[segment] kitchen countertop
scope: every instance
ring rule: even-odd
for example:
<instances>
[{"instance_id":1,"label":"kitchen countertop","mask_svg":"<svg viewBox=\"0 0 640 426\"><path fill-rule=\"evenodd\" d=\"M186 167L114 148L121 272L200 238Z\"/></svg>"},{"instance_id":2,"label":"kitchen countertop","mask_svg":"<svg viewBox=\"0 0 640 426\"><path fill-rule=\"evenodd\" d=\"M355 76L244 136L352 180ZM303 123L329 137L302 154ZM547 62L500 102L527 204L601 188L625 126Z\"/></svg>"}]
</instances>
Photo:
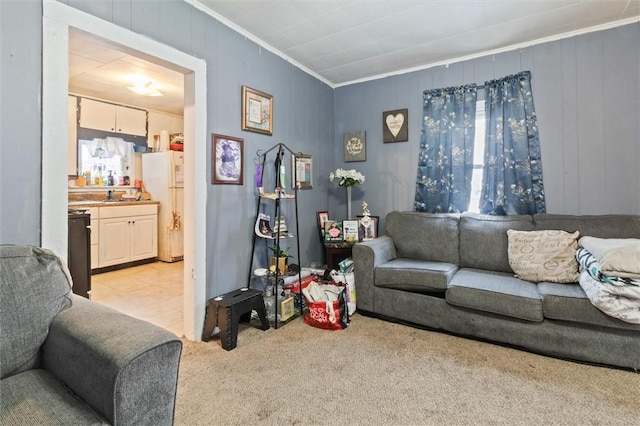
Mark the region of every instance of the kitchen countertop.
<instances>
[{"instance_id":1,"label":"kitchen countertop","mask_svg":"<svg viewBox=\"0 0 640 426\"><path fill-rule=\"evenodd\" d=\"M146 200L140 201L108 201L86 200L84 201L69 201L68 204L69 207L101 207L124 206L134 205L155 204L159 204L159 201Z\"/></svg>"}]
</instances>

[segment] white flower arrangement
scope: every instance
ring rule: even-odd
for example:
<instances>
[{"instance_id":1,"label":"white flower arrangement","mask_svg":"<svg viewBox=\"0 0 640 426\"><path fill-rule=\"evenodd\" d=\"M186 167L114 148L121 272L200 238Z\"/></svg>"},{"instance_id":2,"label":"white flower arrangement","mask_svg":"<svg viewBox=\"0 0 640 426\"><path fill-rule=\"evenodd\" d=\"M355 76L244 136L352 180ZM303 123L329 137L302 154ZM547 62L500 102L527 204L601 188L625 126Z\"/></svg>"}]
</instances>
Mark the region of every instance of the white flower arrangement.
<instances>
[{"instance_id":1,"label":"white flower arrangement","mask_svg":"<svg viewBox=\"0 0 640 426\"><path fill-rule=\"evenodd\" d=\"M339 168L335 172L331 172L329 176L329 180L332 181L336 178L339 179L338 185L342 187L347 187L363 183L365 180L365 176L359 172L354 169L346 170Z\"/></svg>"}]
</instances>

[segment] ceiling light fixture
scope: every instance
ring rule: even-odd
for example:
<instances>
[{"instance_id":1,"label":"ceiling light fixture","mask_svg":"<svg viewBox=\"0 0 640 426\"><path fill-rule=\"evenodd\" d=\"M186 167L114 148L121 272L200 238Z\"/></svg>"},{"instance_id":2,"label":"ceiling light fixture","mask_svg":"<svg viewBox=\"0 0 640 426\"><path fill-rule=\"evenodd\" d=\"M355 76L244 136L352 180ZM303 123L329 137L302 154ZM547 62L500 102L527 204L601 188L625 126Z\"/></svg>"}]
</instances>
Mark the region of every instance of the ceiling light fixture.
<instances>
[{"instance_id":1,"label":"ceiling light fixture","mask_svg":"<svg viewBox=\"0 0 640 426\"><path fill-rule=\"evenodd\" d=\"M127 87L137 94L144 96L163 96L162 92L150 81L148 82Z\"/></svg>"}]
</instances>

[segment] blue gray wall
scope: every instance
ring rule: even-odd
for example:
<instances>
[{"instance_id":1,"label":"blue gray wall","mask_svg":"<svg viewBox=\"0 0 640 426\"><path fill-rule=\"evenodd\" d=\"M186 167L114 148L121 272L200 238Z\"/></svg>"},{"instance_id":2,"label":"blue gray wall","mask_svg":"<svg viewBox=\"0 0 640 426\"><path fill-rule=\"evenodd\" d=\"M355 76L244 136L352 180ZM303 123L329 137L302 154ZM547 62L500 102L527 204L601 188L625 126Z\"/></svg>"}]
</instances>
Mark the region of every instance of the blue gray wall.
<instances>
[{"instance_id":1,"label":"blue gray wall","mask_svg":"<svg viewBox=\"0 0 640 426\"><path fill-rule=\"evenodd\" d=\"M322 259L316 224L316 211L325 210L327 205L326 182L319 176L326 176L331 166L331 149L334 137L333 120L333 92L332 88L229 29L209 16L181 0L146 1L70 0L63 3L203 59L207 62L207 131L244 138L244 185L212 185L209 180L207 199L208 229L202 230L207 236L207 277L208 295L218 294L246 284L248 275L257 195L255 184L255 154L258 149L266 150L278 143L284 143L293 151L313 155L314 164L314 189L299 192L301 258L304 264ZM42 6L40 1L0 0L2 32L2 178L0 192L2 221L0 243L40 244L41 118L41 66ZM272 94L274 104L273 137L240 130L241 92L242 84ZM208 145L207 170L211 170L211 139L197 142ZM284 214L293 215L293 207ZM291 170L288 161L287 174Z\"/></svg>"},{"instance_id":2,"label":"blue gray wall","mask_svg":"<svg viewBox=\"0 0 640 426\"><path fill-rule=\"evenodd\" d=\"M334 90L180 0L151 1L68 0L69 5L203 59L208 63L208 131L245 138L245 163L244 186L208 186L207 273L208 295L235 288L244 281L249 268L250 242L256 203L253 165L254 153L282 141L294 150L313 155L314 174L313 189L299 192L302 262L306 264L321 257L316 228L315 211L328 210L332 219L346 216L345 191L328 181L329 172L339 167L355 168L367 175L365 184L354 189L353 213L359 213L362 200L368 201L372 214L382 216L392 210L411 210L420 132L422 90L489 80L527 69L532 71L534 95L539 122L548 210L552 213L598 214L603 213L640 213L640 177L637 165L640 160L640 59L636 41L640 39L640 23L450 65L340 88ZM42 6L39 0L0 0L1 85L0 221L0 243L38 244L40 240L41 118L41 66ZM272 137L240 131L240 87L244 84L274 95L274 133ZM382 144L382 111L409 108L409 142ZM367 162L343 163L342 133L359 130L367 131ZM212 165L208 154L207 167Z\"/></svg>"},{"instance_id":3,"label":"blue gray wall","mask_svg":"<svg viewBox=\"0 0 640 426\"><path fill-rule=\"evenodd\" d=\"M473 83L479 84L525 70L531 70L535 105L538 118L548 213L585 214L623 213L640 214L640 124L640 23L541 44L517 50L369 82L340 87L335 90L335 135L334 156L336 166L356 169L365 174L367 181L354 192L353 210L359 211L362 200L368 202L371 214L383 217L391 210L412 210L413 206L422 114L422 94L423 90ZM409 108L409 141L390 144L382 143L382 111ZM365 129L367 142L367 162L343 163L343 133ZM346 211L344 194L334 187L330 195L330 211L344 215Z\"/></svg>"}]
</instances>

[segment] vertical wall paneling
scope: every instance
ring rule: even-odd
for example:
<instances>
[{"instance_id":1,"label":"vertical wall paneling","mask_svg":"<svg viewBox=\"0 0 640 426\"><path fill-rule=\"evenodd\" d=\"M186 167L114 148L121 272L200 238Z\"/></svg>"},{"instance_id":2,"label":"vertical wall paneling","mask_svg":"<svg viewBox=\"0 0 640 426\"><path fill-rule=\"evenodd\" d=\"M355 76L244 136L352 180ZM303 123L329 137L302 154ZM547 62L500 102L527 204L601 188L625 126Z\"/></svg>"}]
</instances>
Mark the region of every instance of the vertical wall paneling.
<instances>
[{"instance_id":1,"label":"vertical wall paneling","mask_svg":"<svg viewBox=\"0 0 640 426\"><path fill-rule=\"evenodd\" d=\"M600 33L590 33L577 38L577 57L576 61L577 79L578 131L578 139L580 146L578 158L579 162L580 194L580 210L592 212L596 214L605 212L605 182L606 178L605 161L607 155L604 142L603 96L604 88L602 59L603 61L602 41Z\"/></svg>"},{"instance_id":2,"label":"vertical wall paneling","mask_svg":"<svg viewBox=\"0 0 640 426\"><path fill-rule=\"evenodd\" d=\"M562 53L560 41L532 47L535 52L535 63L538 64L535 71L532 70L532 83L534 99L539 126L539 134L543 164L543 172L547 210L565 214L565 169L563 165L567 160L564 155L563 130L562 124L564 119L563 112L562 98L557 95L562 92ZM547 123L556 123L560 125L551 125Z\"/></svg>"},{"instance_id":3,"label":"vertical wall paneling","mask_svg":"<svg viewBox=\"0 0 640 426\"><path fill-rule=\"evenodd\" d=\"M640 193L637 189L640 177L638 165L640 161L640 141L636 130L640 127L640 90L636 83L640 78L637 68L628 65L640 63L640 51L637 44L640 39L640 30L636 32L636 37L625 36L618 31L612 30L603 34L602 39L603 59L602 63L603 83L603 140L605 151L603 166L607 174L604 184L605 199L603 201L607 208L616 211L635 211L640 205Z\"/></svg>"},{"instance_id":4,"label":"vertical wall paneling","mask_svg":"<svg viewBox=\"0 0 640 426\"><path fill-rule=\"evenodd\" d=\"M577 83L577 62L576 37L556 42L561 44L561 67L559 76L562 85L559 99L562 103L562 114L554 121L546 120L555 124L552 128L558 128L561 132L561 138L551 143L556 143L562 148L564 161L562 167L564 175L564 185L561 189L561 196L564 201L564 213L573 214L580 214L581 182L579 174L580 166L579 156L580 148L578 144L578 109L577 94L579 89ZM547 162L546 155L543 159L543 172L551 167L546 167ZM545 192L554 191L554 188L548 187ZM540 103L539 111L545 105Z\"/></svg>"}]
</instances>

